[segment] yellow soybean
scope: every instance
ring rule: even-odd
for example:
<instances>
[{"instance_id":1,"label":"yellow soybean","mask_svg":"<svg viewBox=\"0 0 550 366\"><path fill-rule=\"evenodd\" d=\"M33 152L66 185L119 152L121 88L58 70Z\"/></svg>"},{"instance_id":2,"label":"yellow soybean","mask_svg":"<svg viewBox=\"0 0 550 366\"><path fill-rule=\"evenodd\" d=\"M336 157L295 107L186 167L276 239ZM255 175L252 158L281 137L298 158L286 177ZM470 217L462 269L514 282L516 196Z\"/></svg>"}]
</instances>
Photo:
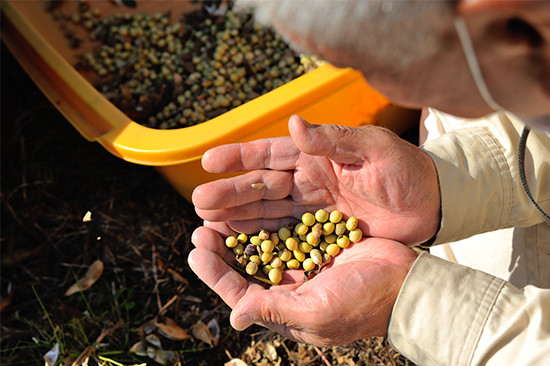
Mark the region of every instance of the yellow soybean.
<instances>
[{"instance_id":1,"label":"yellow soybean","mask_svg":"<svg viewBox=\"0 0 550 366\"><path fill-rule=\"evenodd\" d=\"M303 269L306 271L310 271L314 269L315 268L315 264L311 258L306 258L302 264Z\"/></svg>"},{"instance_id":2,"label":"yellow soybean","mask_svg":"<svg viewBox=\"0 0 550 366\"><path fill-rule=\"evenodd\" d=\"M300 262L303 262L306 258L306 257L305 253L298 249L297 249L293 251L293 254L295 258L296 259Z\"/></svg>"},{"instance_id":3,"label":"yellow soybean","mask_svg":"<svg viewBox=\"0 0 550 366\"><path fill-rule=\"evenodd\" d=\"M335 224L341 221L343 216L341 212L336 210L330 213L329 218L330 222L334 223Z\"/></svg>"},{"instance_id":4,"label":"yellow soybean","mask_svg":"<svg viewBox=\"0 0 550 366\"><path fill-rule=\"evenodd\" d=\"M305 235L308 231L308 226L303 223L299 223L295 226L294 230L296 234L301 235Z\"/></svg>"},{"instance_id":5,"label":"yellow soybean","mask_svg":"<svg viewBox=\"0 0 550 366\"><path fill-rule=\"evenodd\" d=\"M350 231L354 230L357 226L358 222L357 218L352 216L346 222L346 229Z\"/></svg>"},{"instance_id":6,"label":"yellow soybean","mask_svg":"<svg viewBox=\"0 0 550 366\"><path fill-rule=\"evenodd\" d=\"M325 236L329 235L333 233L335 228L335 224L331 222L327 222L323 224L322 235L326 235Z\"/></svg>"},{"instance_id":7,"label":"yellow soybean","mask_svg":"<svg viewBox=\"0 0 550 366\"><path fill-rule=\"evenodd\" d=\"M315 218L314 214L310 213L311 212L307 212L302 215L302 223L308 226L311 226L315 224Z\"/></svg>"},{"instance_id":8,"label":"yellow soybean","mask_svg":"<svg viewBox=\"0 0 550 366\"><path fill-rule=\"evenodd\" d=\"M300 266L300 262L296 259L291 259L291 260L287 262L287 268L292 269L298 269Z\"/></svg>"},{"instance_id":9,"label":"yellow soybean","mask_svg":"<svg viewBox=\"0 0 550 366\"><path fill-rule=\"evenodd\" d=\"M271 281L276 284L280 283L282 279L282 273L280 269L276 268L272 268L269 272L268 276L270 280Z\"/></svg>"},{"instance_id":10,"label":"yellow soybean","mask_svg":"<svg viewBox=\"0 0 550 366\"><path fill-rule=\"evenodd\" d=\"M286 227L281 227L278 232L278 237L281 239L279 240L286 241L291 235L291 231Z\"/></svg>"},{"instance_id":11,"label":"yellow soybean","mask_svg":"<svg viewBox=\"0 0 550 366\"><path fill-rule=\"evenodd\" d=\"M346 236L344 235L342 235L338 237L337 241L337 245L342 248L346 248L348 247L350 243L350 239Z\"/></svg>"},{"instance_id":12,"label":"yellow soybean","mask_svg":"<svg viewBox=\"0 0 550 366\"><path fill-rule=\"evenodd\" d=\"M299 245L298 249L305 253L309 253L312 249L313 248L312 245L306 242L300 242Z\"/></svg>"},{"instance_id":13,"label":"yellow soybean","mask_svg":"<svg viewBox=\"0 0 550 366\"><path fill-rule=\"evenodd\" d=\"M286 244L287 249L292 251L297 249L298 247L298 240L295 239L297 238L291 237L285 241L285 246Z\"/></svg>"},{"instance_id":14,"label":"yellow soybean","mask_svg":"<svg viewBox=\"0 0 550 366\"><path fill-rule=\"evenodd\" d=\"M349 236L348 234L350 241L351 241L355 243L359 242L362 238L362 233L361 229L357 228L354 230L350 231Z\"/></svg>"},{"instance_id":15,"label":"yellow soybean","mask_svg":"<svg viewBox=\"0 0 550 366\"><path fill-rule=\"evenodd\" d=\"M237 238L234 236L228 236L225 241L226 246L230 248L234 248L237 246L238 242Z\"/></svg>"},{"instance_id":16,"label":"yellow soybean","mask_svg":"<svg viewBox=\"0 0 550 366\"><path fill-rule=\"evenodd\" d=\"M263 240L260 247L263 252L273 252L275 246L272 240Z\"/></svg>"},{"instance_id":17,"label":"yellow soybean","mask_svg":"<svg viewBox=\"0 0 550 366\"><path fill-rule=\"evenodd\" d=\"M332 256L336 256L340 251L340 247L336 244L331 244L327 246L326 253Z\"/></svg>"},{"instance_id":18,"label":"yellow soybean","mask_svg":"<svg viewBox=\"0 0 550 366\"><path fill-rule=\"evenodd\" d=\"M322 209L318 209L315 214L315 218L319 223L323 223L327 221L329 218L329 214L326 210Z\"/></svg>"}]
</instances>

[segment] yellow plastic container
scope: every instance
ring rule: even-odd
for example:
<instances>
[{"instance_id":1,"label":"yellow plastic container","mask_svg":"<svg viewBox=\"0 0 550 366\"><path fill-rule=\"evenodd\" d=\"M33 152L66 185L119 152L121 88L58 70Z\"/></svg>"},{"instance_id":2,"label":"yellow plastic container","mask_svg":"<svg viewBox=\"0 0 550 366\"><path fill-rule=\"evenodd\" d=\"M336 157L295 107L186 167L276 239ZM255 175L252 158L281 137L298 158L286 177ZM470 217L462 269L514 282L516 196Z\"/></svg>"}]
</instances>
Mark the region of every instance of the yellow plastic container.
<instances>
[{"instance_id":1,"label":"yellow plastic container","mask_svg":"<svg viewBox=\"0 0 550 366\"><path fill-rule=\"evenodd\" d=\"M389 101L369 87L360 73L350 69L338 69L330 65L323 66L241 106L199 125L173 130L160 130L148 128L132 121L93 87L91 83L72 66L75 59L75 51L69 49L58 26L44 10L45 1L28 1L2 1L2 39L21 65L49 99L78 131L88 140L97 142L114 155L130 162L156 167L178 192L189 200L195 186L220 177L205 172L200 165L201 156L207 150L221 144L248 141L260 138L288 135L287 120L293 114L299 114L312 123L321 124L341 124L351 126L375 123L377 114L389 106ZM193 4L179 0L146 2L154 5L154 10L178 7L182 11L189 10ZM116 8L111 1L94 2L94 6L115 7L113 11L128 12L143 11L141 3L133 10Z\"/></svg>"}]
</instances>

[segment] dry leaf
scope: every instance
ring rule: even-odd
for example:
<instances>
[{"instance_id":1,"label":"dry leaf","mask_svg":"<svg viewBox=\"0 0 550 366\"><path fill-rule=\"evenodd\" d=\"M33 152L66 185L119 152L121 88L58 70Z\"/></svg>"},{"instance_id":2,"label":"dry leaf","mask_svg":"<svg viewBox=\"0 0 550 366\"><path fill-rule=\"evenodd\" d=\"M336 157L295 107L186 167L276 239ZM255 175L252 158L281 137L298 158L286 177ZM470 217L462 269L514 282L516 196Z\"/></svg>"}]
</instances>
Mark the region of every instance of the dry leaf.
<instances>
[{"instance_id":1,"label":"dry leaf","mask_svg":"<svg viewBox=\"0 0 550 366\"><path fill-rule=\"evenodd\" d=\"M264 188L267 185L264 183L255 183L251 184L252 188L256 190L260 190Z\"/></svg>"},{"instance_id":2,"label":"dry leaf","mask_svg":"<svg viewBox=\"0 0 550 366\"><path fill-rule=\"evenodd\" d=\"M96 260L89 268L84 277L80 279L67 290L64 295L69 296L80 291L84 291L91 287L100 277L103 271L104 266L102 260Z\"/></svg>"},{"instance_id":3,"label":"dry leaf","mask_svg":"<svg viewBox=\"0 0 550 366\"><path fill-rule=\"evenodd\" d=\"M141 326L142 331L143 329L144 334L151 334L156 328L155 324L156 320L154 319L152 319Z\"/></svg>"},{"instance_id":4,"label":"dry leaf","mask_svg":"<svg viewBox=\"0 0 550 366\"><path fill-rule=\"evenodd\" d=\"M154 361L162 365L173 364L173 362L172 362L176 357L176 355L174 351L157 351L156 358L155 356Z\"/></svg>"},{"instance_id":5,"label":"dry leaf","mask_svg":"<svg viewBox=\"0 0 550 366\"><path fill-rule=\"evenodd\" d=\"M4 311L11 303L13 296L14 290L11 282L8 283L7 291L7 295L4 299L0 297L0 312Z\"/></svg>"},{"instance_id":6,"label":"dry leaf","mask_svg":"<svg viewBox=\"0 0 550 366\"><path fill-rule=\"evenodd\" d=\"M168 267L167 272L171 274L173 279L178 282L183 283L187 285L189 285L189 282L180 274L174 270Z\"/></svg>"},{"instance_id":7,"label":"dry leaf","mask_svg":"<svg viewBox=\"0 0 550 366\"><path fill-rule=\"evenodd\" d=\"M158 269L162 271L163 269L164 271L165 266L164 262L159 258L157 260L157 265Z\"/></svg>"},{"instance_id":8,"label":"dry leaf","mask_svg":"<svg viewBox=\"0 0 550 366\"><path fill-rule=\"evenodd\" d=\"M242 360L238 358L235 358L225 363L224 366L247 366L247 363Z\"/></svg>"},{"instance_id":9,"label":"dry leaf","mask_svg":"<svg viewBox=\"0 0 550 366\"><path fill-rule=\"evenodd\" d=\"M276 361L278 357L278 356L277 352L275 348L272 344L268 342L268 343L265 344L265 352L268 357L271 361Z\"/></svg>"},{"instance_id":10,"label":"dry leaf","mask_svg":"<svg viewBox=\"0 0 550 366\"><path fill-rule=\"evenodd\" d=\"M161 341L160 340L156 335L152 334L151 334L146 337L146 341L155 347L159 349L162 349Z\"/></svg>"},{"instance_id":11,"label":"dry leaf","mask_svg":"<svg viewBox=\"0 0 550 366\"><path fill-rule=\"evenodd\" d=\"M217 318L212 318L207 324L208 330L209 328L211 338L214 345L217 345L219 341L220 331L220 329L218 323Z\"/></svg>"},{"instance_id":12,"label":"dry leaf","mask_svg":"<svg viewBox=\"0 0 550 366\"><path fill-rule=\"evenodd\" d=\"M57 342L52 349L46 353L43 357L45 361L45 366L54 366L58 358L59 354L59 345Z\"/></svg>"},{"instance_id":13,"label":"dry leaf","mask_svg":"<svg viewBox=\"0 0 550 366\"><path fill-rule=\"evenodd\" d=\"M155 359L157 355L159 350L156 348L152 346L148 346L146 351L147 355L150 359Z\"/></svg>"},{"instance_id":14,"label":"dry leaf","mask_svg":"<svg viewBox=\"0 0 550 366\"><path fill-rule=\"evenodd\" d=\"M191 338L188 332L180 327L173 319L168 318L164 318L164 323L159 322L155 322L155 326L159 329L160 333L166 337L172 340L181 340Z\"/></svg>"},{"instance_id":15,"label":"dry leaf","mask_svg":"<svg viewBox=\"0 0 550 366\"><path fill-rule=\"evenodd\" d=\"M129 350L130 352L142 357L147 356L146 350L146 346L145 345L142 341L139 341L133 345Z\"/></svg>"},{"instance_id":16,"label":"dry leaf","mask_svg":"<svg viewBox=\"0 0 550 366\"><path fill-rule=\"evenodd\" d=\"M88 222L92 221L92 213L89 211L88 210L82 220L84 222Z\"/></svg>"},{"instance_id":17,"label":"dry leaf","mask_svg":"<svg viewBox=\"0 0 550 366\"><path fill-rule=\"evenodd\" d=\"M191 327L192 334L195 338L200 340L206 343L211 346L214 344L214 340L212 336L211 332L209 328L203 321L199 320Z\"/></svg>"}]
</instances>

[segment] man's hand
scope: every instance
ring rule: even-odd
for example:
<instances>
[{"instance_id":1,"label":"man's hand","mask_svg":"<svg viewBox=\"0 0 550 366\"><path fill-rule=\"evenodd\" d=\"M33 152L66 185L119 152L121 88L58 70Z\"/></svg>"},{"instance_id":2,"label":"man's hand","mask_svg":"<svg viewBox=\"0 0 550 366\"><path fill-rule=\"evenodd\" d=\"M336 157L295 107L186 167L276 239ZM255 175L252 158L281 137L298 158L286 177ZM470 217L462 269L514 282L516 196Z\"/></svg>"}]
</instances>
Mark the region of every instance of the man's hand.
<instances>
[{"instance_id":1,"label":"man's hand","mask_svg":"<svg viewBox=\"0 0 550 366\"><path fill-rule=\"evenodd\" d=\"M189 263L194 272L233 309L230 320L235 329L242 330L255 323L265 326L295 341L322 346L332 346L344 344L370 336L386 336L391 312L404 279L417 256L413 250L397 242L384 239L369 238L351 245L334 258L332 262L311 280L303 283L303 270L285 270L281 285L267 289L254 281L248 281L224 262L234 260L234 255L225 246L220 232L230 235L231 231L224 223L214 223L211 227L202 226L193 233L192 240L196 247L189 255Z\"/></svg>"},{"instance_id":2,"label":"man's hand","mask_svg":"<svg viewBox=\"0 0 550 366\"><path fill-rule=\"evenodd\" d=\"M287 223L291 217L300 217L305 211L314 211L318 208L337 210L359 219L359 226L367 236L392 239L410 245L424 242L436 234L440 219L440 192L435 167L430 157L419 148L403 140L388 130L373 126L354 128L330 125L313 126L296 116L292 116L289 121L291 136L260 140L248 143L227 145L208 150L201 161L207 171L218 173L251 172L232 178L206 183L196 188L192 199L199 216L208 221L226 221L235 231L252 232L262 228L274 230ZM252 187L253 183L265 183L258 190Z\"/></svg>"}]
</instances>

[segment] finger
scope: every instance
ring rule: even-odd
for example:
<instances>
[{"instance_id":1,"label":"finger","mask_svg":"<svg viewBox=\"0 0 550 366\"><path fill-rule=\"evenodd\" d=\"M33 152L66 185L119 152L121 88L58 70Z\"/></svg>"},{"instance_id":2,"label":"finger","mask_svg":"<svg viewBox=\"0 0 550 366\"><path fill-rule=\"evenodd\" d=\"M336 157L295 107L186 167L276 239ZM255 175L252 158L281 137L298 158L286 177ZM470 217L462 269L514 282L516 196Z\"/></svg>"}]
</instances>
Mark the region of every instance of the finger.
<instances>
[{"instance_id":1,"label":"finger","mask_svg":"<svg viewBox=\"0 0 550 366\"><path fill-rule=\"evenodd\" d=\"M363 164L363 157L359 152L364 151L366 146L369 142L366 135L360 129L345 126L333 125L314 125L310 124L297 115L293 115L289 120L289 129L292 137L297 147L303 152L310 155L325 156L340 163L358 165Z\"/></svg>"},{"instance_id":2,"label":"finger","mask_svg":"<svg viewBox=\"0 0 550 366\"><path fill-rule=\"evenodd\" d=\"M257 201L238 206L218 209L206 210L195 208L197 215L203 219L209 221L236 221L256 219L270 219L288 217L301 217L302 214L307 211L309 206L295 204L297 203L288 197L288 199L276 200L272 201L266 200Z\"/></svg>"},{"instance_id":3,"label":"finger","mask_svg":"<svg viewBox=\"0 0 550 366\"><path fill-rule=\"evenodd\" d=\"M189 253L188 258L189 265L199 278L221 297L226 304L233 308L246 293L251 288L264 289L260 285L254 284L249 282L243 277L229 266L215 253L202 247L198 247Z\"/></svg>"},{"instance_id":4,"label":"finger","mask_svg":"<svg viewBox=\"0 0 550 366\"><path fill-rule=\"evenodd\" d=\"M238 330L243 330L255 323L259 323L271 328L275 325L279 325L277 331L286 333L285 328L294 326L298 323L297 319L293 319L295 314L300 317L298 309L303 309L304 296L294 291L297 285L289 285L287 286L278 286L269 290L250 289L240 300L233 309L230 317L230 321L233 327Z\"/></svg>"},{"instance_id":5,"label":"finger","mask_svg":"<svg viewBox=\"0 0 550 366\"><path fill-rule=\"evenodd\" d=\"M226 262L231 263L235 262L235 256L232 251L228 249L225 245L224 239L220 236L219 232L214 229L217 226L221 226L222 223L218 223L210 227L202 226L196 229L193 233L191 239L192 243L198 248L201 248L210 251L214 253L225 260ZM223 225L227 226L224 222ZM227 235L232 235L232 233Z\"/></svg>"},{"instance_id":6,"label":"finger","mask_svg":"<svg viewBox=\"0 0 550 366\"><path fill-rule=\"evenodd\" d=\"M236 231L231 228L228 224L227 222L221 221L212 221L204 220L203 223L204 226L214 230L218 233L224 238L231 235L235 235Z\"/></svg>"},{"instance_id":7,"label":"finger","mask_svg":"<svg viewBox=\"0 0 550 366\"><path fill-rule=\"evenodd\" d=\"M200 185L193 192L192 197L192 201L195 206L200 209L213 209L233 207L260 200L276 200L281 199L290 195L293 185L293 173L286 171L255 170L255 171L232 178L222 179Z\"/></svg>"},{"instance_id":8,"label":"finger","mask_svg":"<svg viewBox=\"0 0 550 366\"><path fill-rule=\"evenodd\" d=\"M212 173L226 173L242 171L262 169L283 170L293 170L300 152L296 147L292 139L288 137L279 137L259 140L246 143L225 145L214 148L205 152L202 158L202 165L205 170Z\"/></svg>"}]
</instances>

